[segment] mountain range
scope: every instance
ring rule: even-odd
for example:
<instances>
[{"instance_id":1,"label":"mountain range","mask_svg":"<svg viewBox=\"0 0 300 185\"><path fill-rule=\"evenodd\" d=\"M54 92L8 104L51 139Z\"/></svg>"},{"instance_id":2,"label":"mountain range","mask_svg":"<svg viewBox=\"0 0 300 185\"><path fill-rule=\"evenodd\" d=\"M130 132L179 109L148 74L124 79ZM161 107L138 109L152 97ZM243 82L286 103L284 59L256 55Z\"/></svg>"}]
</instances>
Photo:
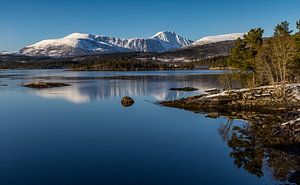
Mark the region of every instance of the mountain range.
<instances>
[{"instance_id":1,"label":"mountain range","mask_svg":"<svg viewBox=\"0 0 300 185\"><path fill-rule=\"evenodd\" d=\"M191 47L199 46L208 44L235 40L242 37L244 33L237 33L222 35L204 37L194 42L179 35L174 32L168 31L158 32L154 36L147 38L141 38L123 39L114 37L110 37L101 35L95 35L79 33L73 33L62 38L57 39L53 39L43 40L32 45L27 46L20 50L20 54L30 56L39 56L62 57L72 57L77 56L92 55L114 53L139 52L143 52L160 53L166 52L173 51L183 48L184 49Z\"/></svg>"}]
</instances>

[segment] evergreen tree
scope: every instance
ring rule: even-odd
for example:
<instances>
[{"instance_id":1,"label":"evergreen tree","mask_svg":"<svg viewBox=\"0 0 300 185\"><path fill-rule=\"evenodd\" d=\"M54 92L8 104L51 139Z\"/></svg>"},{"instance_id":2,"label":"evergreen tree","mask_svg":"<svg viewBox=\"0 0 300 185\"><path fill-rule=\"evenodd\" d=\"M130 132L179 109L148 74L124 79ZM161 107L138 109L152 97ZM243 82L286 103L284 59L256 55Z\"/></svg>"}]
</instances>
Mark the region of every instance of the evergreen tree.
<instances>
[{"instance_id":1,"label":"evergreen tree","mask_svg":"<svg viewBox=\"0 0 300 185\"><path fill-rule=\"evenodd\" d=\"M246 43L240 38L238 38L235 42L233 47L230 53L228 60L229 65L230 65L234 67L238 67L236 68L242 69L244 70L248 68L248 66L246 66L244 60L245 62L246 56Z\"/></svg>"},{"instance_id":2,"label":"evergreen tree","mask_svg":"<svg viewBox=\"0 0 300 185\"><path fill-rule=\"evenodd\" d=\"M264 30L263 30L260 28L255 28L257 29L252 29L248 32L249 33L244 35L244 40L246 44L246 48L247 56L245 63L246 62L249 69L254 70L255 62L255 56L257 55L258 51L261 46L263 42L263 38L262 38Z\"/></svg>"},{"instance_id":3,"label":"evergreen tree","mask_svg":"<svg viewBox=\"0 0 300 185\"><path fill-rule=\"evenodd\" d=\"M278 24L277 25L274 30L274 36L286 36L291 34L292 32L293 31L289 29L289 23L287 21L283 21L285 22L282 22Z\"/></svg>"},{"instance_id":4,"label":"evergreen tree","mask_svg":"<svg viewBox=\"0 0 300 185\"><path fill-rule=\"evenodd\" d=\"M264 31L260 28L255 28L257 29L251 29L248 33L243 36L243 39L239 39L236 41L234 46L229 56L228 62L229 64L242 70L254 70L255 57L258 52L259 49L263 42L263 40L262 36Z\"/></svg>"},{"instance_id":5,"label":"evergreen tree","mask_svg":"<svg viewBox=\"0 0 300 185\"><path fill-rule=\"evenodd\" d=\"M296 23L296 27L298 30L298 35L300 32L300 21L299 19Z\"/></svg>"}]
</instances>

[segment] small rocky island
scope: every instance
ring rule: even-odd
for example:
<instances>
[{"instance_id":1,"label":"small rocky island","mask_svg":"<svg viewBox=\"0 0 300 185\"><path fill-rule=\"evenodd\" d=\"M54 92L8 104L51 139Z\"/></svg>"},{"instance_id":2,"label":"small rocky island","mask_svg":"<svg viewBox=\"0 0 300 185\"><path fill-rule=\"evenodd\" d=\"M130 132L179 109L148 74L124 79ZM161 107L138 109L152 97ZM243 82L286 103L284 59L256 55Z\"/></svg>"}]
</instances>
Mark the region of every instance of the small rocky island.
<instances>
[{"instance_id":1,"label":"small rocky island","mask_svg":"<svg viewBox=\"0 0 300 185\"><path fill-rule=\"evenodd\" d=\"M70 86L70 85L65 83L51 82L34 82L32 83L28 83L22 86L25 86L23 87L34 88L39 89L46 88L61 87Z\"/></svg>"},{"instance_id":2,"label":"small rocky island","mask_svg":"<svg viewBox=\"0 0 300 185\"><path fill-rule=\"evenodd\" d=\"M186 92L191 91L195 91L199 90L199 89L192 87L183 87L181 88L171 88L168 90L175 91L188 91Z\"/></svg>"}]
</instances>

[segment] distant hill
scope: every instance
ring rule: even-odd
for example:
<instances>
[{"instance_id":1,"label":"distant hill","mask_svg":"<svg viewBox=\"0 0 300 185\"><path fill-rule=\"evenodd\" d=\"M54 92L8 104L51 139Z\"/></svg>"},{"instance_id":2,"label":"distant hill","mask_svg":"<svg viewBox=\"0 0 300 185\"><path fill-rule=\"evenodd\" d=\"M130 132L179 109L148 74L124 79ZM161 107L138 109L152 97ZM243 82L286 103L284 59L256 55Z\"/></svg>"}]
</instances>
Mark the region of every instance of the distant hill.
<instances>
[{"instance_id":1,"label":"distant hill","mask_svg":"<svg viewBox=\"0 0 300 185\"><path fill-rule=\"evenodd\" d=\"M155 60L165 62L189 62L206 59L223 56L227 56L234 45L234 41L221 41L223 42L219 42L201 45L193 45L179 49L172 51L157 54L153 54L147 57L153 60Z\"/></svg>"}]
</instances>

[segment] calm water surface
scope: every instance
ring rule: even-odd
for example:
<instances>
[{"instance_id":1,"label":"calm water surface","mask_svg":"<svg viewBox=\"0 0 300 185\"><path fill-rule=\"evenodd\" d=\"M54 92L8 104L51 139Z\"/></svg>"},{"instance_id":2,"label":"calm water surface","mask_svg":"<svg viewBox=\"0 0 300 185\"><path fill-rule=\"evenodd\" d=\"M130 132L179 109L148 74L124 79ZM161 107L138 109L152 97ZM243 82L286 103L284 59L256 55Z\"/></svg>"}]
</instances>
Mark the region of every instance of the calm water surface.
<instances>
[{"instance_id":1,"label":"calm water surface","mask_svg":"<svg viewBox=\"0 0 300 185\"><path fill-rule=\"evenodd\" d=\"M119 184L155 185L234 184L279 184L272 176L268 167L262 167L263 175L259 176L242 167L235 165L234 160L230 155L232 150L222 138L219 133L220 127L229 121L224 118L212 119L203 115L176 109L162 107L156 104L157 101L168 100L203 93L203 90L215 87L221 87L219 77L220 71L132 72L68 72L61 70L28 70L24 71L0 71L0 184L7 185L40 185L81 184L102 185ZM69 83L73 86L68 87L39 90L30 89L20 86L24 83L34 81L60 81ZM199 91L189 93L169 91L170 87L184 87L187 86L197 87ZM135 100L135 104L131 107L125 108L121 106L120 101L123 96L132 96ZM241 120L233 120L233 124L240 125L246 124Z\"/></svg>"}]
</instances>

